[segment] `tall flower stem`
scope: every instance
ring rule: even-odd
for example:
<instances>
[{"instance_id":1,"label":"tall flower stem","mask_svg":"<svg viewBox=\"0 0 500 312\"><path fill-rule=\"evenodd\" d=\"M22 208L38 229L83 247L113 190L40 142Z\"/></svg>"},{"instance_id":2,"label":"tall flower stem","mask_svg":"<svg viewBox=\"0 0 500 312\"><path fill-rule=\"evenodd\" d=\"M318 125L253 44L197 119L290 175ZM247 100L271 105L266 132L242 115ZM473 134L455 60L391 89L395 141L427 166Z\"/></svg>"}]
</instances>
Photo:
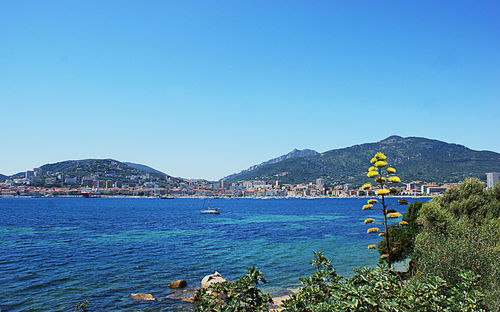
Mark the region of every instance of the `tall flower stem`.
<instances>
[{"instance_id":1,"label":"tall flower stem","mask_svg":"<svg viewBox=\"0 0 500 312\"><path fill-rule=\"evenodd\" d=\"M387 222L387 206L385 202L385 195L381 195L382 206L382 210L384 218L384 238L385 238L388 257L387 258L388 267L391 268L391 255L390 236L388 231ZM383 175L381 167L377 170L379 171L380 182L380 188L382 189L384 188Z\"/></svg>"}]
</instances>

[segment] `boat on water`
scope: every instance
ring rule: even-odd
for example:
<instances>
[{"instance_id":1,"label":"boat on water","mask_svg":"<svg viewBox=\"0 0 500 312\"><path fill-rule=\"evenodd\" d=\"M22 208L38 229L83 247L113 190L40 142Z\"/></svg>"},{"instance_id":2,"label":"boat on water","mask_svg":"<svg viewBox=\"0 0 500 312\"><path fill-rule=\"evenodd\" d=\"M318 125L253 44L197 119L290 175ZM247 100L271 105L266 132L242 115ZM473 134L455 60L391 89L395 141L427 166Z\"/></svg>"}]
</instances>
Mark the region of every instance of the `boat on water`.
<instances>
[{"instance_id":1,"label":"boat on water","mask_svg":"<svg viewBox=\"0 0 500 312\"><path fill-rule=\"evenodd\" d=\"M211 208L209 202L207 204L207 209L199 211L202 213L200 214L220 214L220 209L216 208Z\"/></svg>"},{"instance_id":2,"label":"boat on water","mask_svg":"<svg viewBox=\"0 0 500 312\"><path fill-rule=\"evenodd\" d=\"M214 208L216 209L210 209L202 210L200 211L202 215L203 214L220 214L220 209Z\"/></svg>"},{"instance_id":3,"label":"boat on water","mask_svg":"<svg viewBox=\"0 0 500 312\"><path fill-rule=\"evenodd\" d=\"M82 189L81 191L81 195L85 198L100 198L101 196L100 192L96 189L92 188L93 189L86 188L88 189Z\"/></svg>"}]
</instances>

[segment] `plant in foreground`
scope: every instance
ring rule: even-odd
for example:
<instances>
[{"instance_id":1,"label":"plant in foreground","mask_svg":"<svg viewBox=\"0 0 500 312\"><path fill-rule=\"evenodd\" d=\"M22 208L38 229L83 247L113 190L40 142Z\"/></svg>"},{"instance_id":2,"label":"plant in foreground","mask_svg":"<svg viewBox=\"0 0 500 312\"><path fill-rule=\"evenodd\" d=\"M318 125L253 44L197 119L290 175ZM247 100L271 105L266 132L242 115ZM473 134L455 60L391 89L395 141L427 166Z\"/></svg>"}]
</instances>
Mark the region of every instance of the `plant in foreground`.
<instances>
[{"instance_id":1,"label":"plant in foreground","mask_svg":"<svg viewBox=\"0 0 500 312\"><path fill-rule=\"evenodd\" d=\"M385 260L390 268L393 261L393 255L397 250L397 246L391 243L391 236L387 226L388 219L402 217L402 214L392 209L387 209L391 204L386 203L385 198L389 194L394 193L394 189L387 188L387 183L389 182L393 184L401 182L400 178L393 175L396 173L396 169L389 167L386 161L387 157L383 153L379 152L370 161L372 165L368 170L367 176L374 179L374 183L378 184L379 188L375 193L380 197L380 201L373 199L368 200L367 204L363 206L362 210L380 210L383 215L383 221L379 222L374 222L375 220L371 218L365 219L364 224L380 224L384 226L384 232L379 234L379 236L384 238L385 246L380 249L379 247L379 251L382 251L381 260ZM368 234L373 233L377 233L381 230L375 226L367 230ZM362 186L362 190L368 190L372 188L372 184L366 184ZM409 203L405 200L401 199L397 201L399 205L404 205ZM376 204L381 204L381 208L374 208ZM407 224L406 222L400 222L399 224L403 226ZM374 250L373 244L367 247Z\"/></svg>"},{"instance_id":2,"label":"plant in foreground","mask_svg":"<svg viewBox=\"0 0 500 312\"><path fill-rule=\"evenodd\" d=\"M248 273L237 280L233 282L226 282L214 284L206 289L201 289L196 293L195 298L196 306L194 312L260 312L269 311L268 307L272 302L271 296L263 292L256 286L260 283L267 283L262 273L254 267L248 267Z\"/></svg>"},{"instance_id":3,"label":"plant in foreground","mask_svg":"<svg viewBox=\"0 0 500 312\"><path fill-rule=\"evenodd\" d=\"M349 312L366 311L394 312L399 311L485 311L483 303L484 296L477 288L478 276L470 272L460 274L460 283L452 284L436 276L429 276L422 280L411 279L403 281L398 275L387 270L387 265L381 265L376 269L370 268L354 269L354 276L347 280L336 274L330 262L322 253L314 253L314 259L311 263L316 267L316 271L311 276L301 280L302 287L297 294L292 295L290 299L284 302L285 312L320 312L343 311Z\"/></svg>"}]
</instances>

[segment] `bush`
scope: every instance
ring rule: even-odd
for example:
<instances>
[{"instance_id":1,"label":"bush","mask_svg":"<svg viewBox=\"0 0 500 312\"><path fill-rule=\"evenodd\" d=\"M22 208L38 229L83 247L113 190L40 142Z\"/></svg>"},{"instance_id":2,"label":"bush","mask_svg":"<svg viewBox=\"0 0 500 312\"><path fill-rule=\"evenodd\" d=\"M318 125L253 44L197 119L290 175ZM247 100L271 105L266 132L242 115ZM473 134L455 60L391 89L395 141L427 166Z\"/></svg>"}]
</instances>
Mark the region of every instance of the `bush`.
<instances>
[{"instance_id":1,"label":"bush","mask_svg":"<svg viewBox=\"0 0 500 312\"><path fill-rule=\"evenodd\" d=\"M248 273L237 280L233 282L218 283L213 285L206 289L200 289L195 296L196 307L194 312L256 312L269 311L268 307L272 302L271 297L267 294L263 293L260 289L256 287L259 283L267 283L262 273L254 267L248 267Z\"/></svg>"},{"instance_id":2,"label":"bush","mask_svg":"<svg viewBox=\"0 0 500 312\"><path fill-rule=\"evenodd\" d=\"M480 288L486 295L486 302L490 310L495 311L500 310L500 262L500 221L499 217L500 199L500 185L491 190L486 190L478 179L470 179L455 188L450 189L442 197L436 198L423 205L420 211L418 220L423 226L422 232L416 236L414 258L418 269L417 278L423 278L430 273L453 283L459 283L462 273L469 271L480 277L478 281Z\"/></svg>"},{"instance_id":3,"label":"bush","mask_svg":"<svg viewBox=\"0 0 500 312\"><path fill-rule=\"evenodd\" d=\"M421 202L416 202L409 205L407 208L406 214L401 219L409 224L403 226L398 224L394 224L389 227L388 232L396 248L393 252L391 258L395 262L405 260L413 254L415 237L421 230L421 225L417 221L418 213L422 206ZM384 239L376 246L381 255L385 253L386 243Z\"/></svg>"},{"instance_id":4,"label":"bush","mask_svg":"<svg viewBox=\"0 0 500 312\"><path fill-rule=\"evenodd\" d=\"M316 272L311 276L301 281L303 286L298 293L294 295L288 300L284 302L285 311L291 312L364 311L448 311L484 311L483 296L477 289L478 276L470 272L461 273L459 283L451 284L436 276L430 276L420 280L414 279L407 281L401 280L399 276L391 271L385 266L380 266L376 269L366 268L354 270L355 275L347 280L336 274L328 259L321 253L315 253L313 263L316 267Z\"/></svg>"}]
</instances>

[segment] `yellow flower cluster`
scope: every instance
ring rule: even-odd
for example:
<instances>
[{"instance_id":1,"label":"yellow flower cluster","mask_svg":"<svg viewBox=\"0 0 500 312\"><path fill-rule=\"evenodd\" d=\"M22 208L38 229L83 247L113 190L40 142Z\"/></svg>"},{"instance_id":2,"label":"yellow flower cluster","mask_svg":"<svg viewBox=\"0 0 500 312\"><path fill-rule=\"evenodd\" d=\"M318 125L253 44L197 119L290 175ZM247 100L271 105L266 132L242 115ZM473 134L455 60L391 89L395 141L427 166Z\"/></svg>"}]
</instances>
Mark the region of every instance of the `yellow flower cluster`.
<instances>
[{"instance_id":1,"label":"yellow flower cluster","mask_svg":"<svg viewBox=\"0 0 500 312\"><path fill-rule=\"evenodd\" d=\"M398 218L402 216L402 214L397 212L393 212L395 213L389 213L387 214L387 218Z\"/></svg>"},{"instance_id":2,"label":"yellow flower cluster","mask_svg":"<svg viewBox=\"0 0 500 312\"><path fill-rule=\"evenodd\" d=\"M368 210L372 208L374 206L370 204L366 204L368 205L365 205L361 208L364 210Z\"/></svg>"},{"instance_id":3,"label":"yellow flower cluster","mask_svg":"<svg viewBox=\"0 0 500 312\"><path fill-rule=\"evenodd\" d=\"M367 218L364 222L366 224L367 224L371 223L375 220L371 218Z\"/></svg>"},{"instance_id":4,"label":"yellow flower cluster","mask_svg":"<svg viewBox=\"0 0 500 312\"><path fill-rule=\"evenodd\" d=\"M380 258L383 259L387 258L390 256L387 254L383 254L383 256L382 254Z\"/></svg>"},{"instance_id":5,"label":"yellow flower cluster","mask_svg":"<svg viewBox=\"0 0 500 312\"><path fill-rule=\"evenodd\" d=\"M401 221L400 223L399 221L399 225L403 226L408 225L409 225L409 223L405 221Z\"/></svg>"},{"instance_id":6,"label":"yellow flower cluster","mask_svg":"<svg viewBox=\"0 0 500 312\"><path fill-rule=\"evenodd\" d=\"M370 245L369 244L368 249L375 249L376 247L376 245Z\"/></svg>"},{"instance_id":7,"label":"yellow flower cluster","mask_svg":"<svg viewBox=\"0 0 500 312\"><path fill-rule=\"evenodd\" d=\"M377 161L374 165L379 168L382 168L388 165L388 163L384 161Z\"/></svg>"},{"instance_id":8,"label":"yellow flower cluster","mask_svg":"<svg viewBox=\"0 0 500 312\"><path fill-rule=\"evenodd\" d=\"M391 167L387 167L389 168L386 168L386 170L388 174L392 174L396 173L396 169Z\"/></svg>"},{"instance_id":9,"label":"yellow flower cluster","mask_svg":"<svg viewBox=\"0 0 500 312\"><path fill-rule=\"evenodd\" d=\"M367 170L372 171L378 171L378 168L377 168L373 166L372 166Z\"/></svg>"},{"instance_id":10,"label":"yellow flower cluster","mask_svg":"<svg viewBox=\"0 0 500 312\"><path fill-rule=\"evenodd\" d=\"M379 152L375 155L375 158L378 160L385 160L387 158L383 153Z\"/></svg>"},{"instance_id":11,"label":"yellow flower cluster","mask_svg":"<svg viewBox=\"0 0 500 312\"><path fill-rule=\"evenodd\" d=\"M370 171L367 173L367 177L371 178L377 176L378 174L378 172L374 171Z\"/></svg>"},{"instance_id":12,"label":"yellow flower cluster","mask_svg":"<svg viewBox=\"0 0 500 312\"><path fill-rule=\"evenodd\" d=\"M367 233L376 233L380 231L380 229L378 228L371 228L367 230Z\"/></svg>"},{"instance_id":13,"label":"yellow flower cluster","mask_svg":"<svg viewBox=\"0 0 500 312\"><path fill-rule=\"evenodd\" d=\"M376 177L374 180L378 183L385 182L386 180L386 178L382 177Z\"/></svg>"},{"instance_id":14,"label":"yellow flower cluster","mask_svg":"<svg viewBox=\"0 0 500 312\"><path fill-rule=\"evenodd\" d=\"M378 201L375 199L370 199L370 201L369 199L367 203L370 204L376 204Z\"/></svg>"},{"instance_id":15,"label":"yellow flower cluster","mask_svg":"<svg viewBox=\"0 0 500 312\"><path fill-rule=\"evenodd\" d=\"M376 193L378 195L386 195L390 193L391 192L387 189L379 189L381 190L377 190Z\"/></svg>"},{"instance_id":16,"label":"yellow flower cluster","mask_svg":"<svg viewBox=\"0 0 500 312\"><path fill-rule=\"evenodd\" d=\"M385 233L383 232L381 232L381 234L380 232L378 236L381 237L385 237Z\"/></svg>"},{"instance_id":17,"label":"yellow flower cluster","mask_svg":"<svg viewBox=\"0 0 500 312\"><path fill-rule=\"evenodd\" d=\"M391 177L389 179L390 182L395 183L400 183L401 181L399 177L395 176Z\"/></svg>"},{"instance_id":18,"label":"yellow flower cluster","mask_svg":"<svg viewBox=\"0 0 500 312\"><path fill-rule=\"evenodd\" d=\"M373 158L369 161L373 164L375 164L378 160L378 159L374 157L375 158Z\"/></svg>"},{"instance_id":19,"label":"yellow flower cluster","mask_svg":"<svg viewBox=\"0 0 500 312\"><path fill-rule=\"evenodd\" d=\"M372 185L370 184L364 184L362 187L363 190L367 190L367 189L371 188Z\"/></svg>"}]
</instances>

